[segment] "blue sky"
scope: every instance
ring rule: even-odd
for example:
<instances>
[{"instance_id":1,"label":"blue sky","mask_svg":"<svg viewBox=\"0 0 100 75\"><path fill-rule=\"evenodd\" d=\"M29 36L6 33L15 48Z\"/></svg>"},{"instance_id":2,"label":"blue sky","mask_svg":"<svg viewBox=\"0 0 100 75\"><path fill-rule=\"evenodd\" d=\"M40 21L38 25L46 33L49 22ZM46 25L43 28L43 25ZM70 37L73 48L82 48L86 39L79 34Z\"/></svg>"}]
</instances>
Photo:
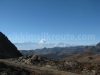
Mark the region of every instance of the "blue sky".
<instances>
[{"instance_id":1,"label":"blue sky","mask_svg":"<svg viewBox=\"0 0 100 75\"><path fill-rule=\"evenodd\" d=\"M97 43L99 42L100 34L99 36L100 26L100 0L0 0L0 31L1 31L6 35L7 35L12 42L19 42L28 41L35 42L39 42L40 39L44 39L48 41L49 42L63 42L75 44L92 44ZM88 40L90 39L83 40L85 39L78 40L80 39L75 40L75 39L73 40L69 39L71 40L66 39L64 40L58 39L60 40L54 39L56 38L50 40L50 39L45 38L35 39L28 39L22 40L24 39L17 40L19 39L12 38L12 36L17 36L14 34L21 36L21 34L29 36L32 35L40 35L43 33L47 33L50 35L55 35L55 36L59 35L59 36L68 34L70 35L74 35L76 39L79 35L84 35L88 36L89 35L93 35L95 36L95 40Z\"/></svg>"}]
</instances>

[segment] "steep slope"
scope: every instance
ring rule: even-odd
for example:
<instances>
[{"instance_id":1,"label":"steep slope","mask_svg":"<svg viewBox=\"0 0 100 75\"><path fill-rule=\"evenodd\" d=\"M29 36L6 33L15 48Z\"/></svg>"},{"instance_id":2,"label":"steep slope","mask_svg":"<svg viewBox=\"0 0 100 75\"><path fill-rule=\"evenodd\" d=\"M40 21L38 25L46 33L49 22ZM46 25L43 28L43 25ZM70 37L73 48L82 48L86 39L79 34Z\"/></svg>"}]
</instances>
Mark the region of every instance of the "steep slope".
<instances>
[{"instance_id":1,"label":"steep slope","mask_svg":"<svg viewBox=\"0 0 100 75\"><path fill-rule=\"evenodd\" d=\"M100 43L99 43L95 46L86 46L83 50L83 52L76 54L72 56L66 58L66 60L75 60L83 62L91 62L100 63L100 58L99 60L100 54Z\"/></svg>"},{"instance_id":2,"label":"steep slope","mask_svg":"<svg viewBox=\"0 0 100 75\"><path fill-rule=\"evenodd\" d=\"M11 43L9 39L1 32L0 33L0 58L10 58L22 56L22 55L17 49L13 43Z\"/></svg>"}]
</instances>

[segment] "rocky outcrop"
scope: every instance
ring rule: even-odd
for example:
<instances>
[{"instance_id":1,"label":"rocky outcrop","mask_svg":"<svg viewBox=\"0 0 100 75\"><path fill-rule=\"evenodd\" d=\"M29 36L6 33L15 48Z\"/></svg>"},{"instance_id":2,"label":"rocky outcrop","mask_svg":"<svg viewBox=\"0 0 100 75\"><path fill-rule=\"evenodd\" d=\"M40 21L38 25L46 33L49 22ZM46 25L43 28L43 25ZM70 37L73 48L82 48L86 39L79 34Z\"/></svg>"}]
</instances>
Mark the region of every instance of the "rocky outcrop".
<instances>
[{"instance_id":1,"label":"rocky outcrop","mask_svg":"<svg viewBox=\"0 0 100 75\"><path fill-rule=\"evenodd\" d=\"M33 66L44 67L52 69L60 70L61 72L61 70L64 71L76 73L84 75L95 75L100 74L100 70L98 69L100 69L100 65L99 64L95 64L87 62L83 62L73 61L68 61L64 60L54 59L43 57L35 55L32 56L30 55L26 56L20 57L16 59L13 59L13 61L21 62L22 63Z\"/></svg>"},{"instance_id":2,"label":"rocky outcrop","mask_svg":"<svg viewBox=\"0 0 100 75\"><path fill-rule=\"evenodd\" d=\"M96 70L83 70L82 73L82 75L97 75L95 71Z\"/></svg>"},{"instance_id":3,"label":"rocky outcrop","mask_svg":"<svg viewBox=\"0 0 100 75\"><path fill-rule=\"evenodd\" d=\"M17 50L17 49L13 43L11 43L11 42L1 31L0 34L0 58L8 58L19 57L23 55Z\"/></svg>"}]
</instances>

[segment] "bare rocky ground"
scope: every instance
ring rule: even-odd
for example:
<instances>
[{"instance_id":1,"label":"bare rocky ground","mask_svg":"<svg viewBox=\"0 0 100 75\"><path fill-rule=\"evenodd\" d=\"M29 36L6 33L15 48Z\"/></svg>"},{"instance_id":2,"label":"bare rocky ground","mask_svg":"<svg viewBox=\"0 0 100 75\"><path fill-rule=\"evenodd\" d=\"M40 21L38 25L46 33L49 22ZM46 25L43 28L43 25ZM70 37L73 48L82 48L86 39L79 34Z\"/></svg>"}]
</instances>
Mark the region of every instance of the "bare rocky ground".
<instances>
[{"instance_id":1,"label":"bare rocky ground","mask_svg":"<svg viewBox=\"0 0 100 75\"><path fill-rule=\"evenodd\" d=\"M5 59L1 60L1 61L11 64L15 66L17 66L26 70L31 73L29 74L31 75L100 75L100 64L86 62L70 61L61 60L57 59L53 59L39 56L36 56L32 55L34 56L27 55L29 56L24 56L20 57L7 60L3 60Z\"/></svg>"},{"instance_id":2,"label":"bare rocky ground","mask_svg":"<svg viewBox=\"0 0 100 75\"><path fill-rule=\"evenodd\" d=\"M30 73L24 69L20 68L16 66L13 66L9 64L5 64L4 62L0 62L0 75L29 75Z\"/></svg>"},{"instance_id":3,"label":"bare rocky ground","mask_svg":"<svg viewBox=\"0 0 100 75\"><path fill-rule=\"evenodd\" d=\"M69 72L56 70L51 68L41 67L29 65L28 64L26 65L25 63L21 63L19 62L13 61L10 59L11 60L5 59L0 59L1 65L4 64L1 68L0 66L0 71L1 69L0 73L2 73L0 75L78 75L80 74L71 73ZM7 67L4 66L5 64L6 66Z\"/></svg>"}]
</instances>

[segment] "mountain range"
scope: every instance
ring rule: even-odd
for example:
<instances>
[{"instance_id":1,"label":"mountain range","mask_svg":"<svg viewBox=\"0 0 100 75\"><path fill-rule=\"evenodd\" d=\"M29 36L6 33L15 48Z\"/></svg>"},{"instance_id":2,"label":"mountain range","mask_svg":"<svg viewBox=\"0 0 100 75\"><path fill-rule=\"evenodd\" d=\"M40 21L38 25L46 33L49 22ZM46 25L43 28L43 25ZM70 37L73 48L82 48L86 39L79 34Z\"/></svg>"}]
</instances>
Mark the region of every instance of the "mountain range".
<instances>
[{"instance_id":1,"label":"mountain range","mask_svg":"<svg viewBox=\"0 0 100 75\"><path fill-rule=\"evenodd\" d=\"M18 43L14 43L14 44L18 49L19 50L30 50L41 49L45 47L47 48L60 47L68 47L81 46L95 46L95 44L86 45L82 45L72 44L60 42L58 43L51 43L47 42L42 39L42 40L39 41L41 42L28 42Z\"/></svg>"},{"instance_id":2,"label":"mountain range","mask_svg":"<svg viewBox=\"0 0 100 75\"><path fill-rule=\"evenodd\" d=\"M20 50L27 50L34 49L32 50L37 49L41 49L45 47L49 48L58 47L67 47L72 46L76 46L78 45L74 45L61 42L62 43L42 43L38 42L40 43L36 42L25 42L23 43L15 43L13 44L17 46L16 47Z\"/></svg>"},{"instance_id":3,"label":"mountain range","mask_svg":"<svg viewBox=\"0 0 100 75\"><path fill-rule=\"evenodd\" d=\"M19 51L15 45L1 32L0 33L0 75L100 75L100 58L99 60L100 54L100 43L99 43L95 46L77 46L63 47L59 47L47 48L45 47L41 49L29 50L21 50ZM42 42L38 44L47 44L46 42L44 43Z\"/></svg>"},{"instance_id":4,"label":"mountain range","mask_svg":"<svg viewBox=\"0 0 100 75\"><path fill-rule=\"evenodd\" d=\"M61 47L47 48L45 47L41 49L29 50L20 50L20 52L24 55L36 55L43 56L51 58L62 58L63 60L63 58L67 60L71 60L86 61L92 61L96 62L99 58L96 57L100 56L99 53L100 55L100 43L99 43L95 46L77 46L65 47ZM93 60L94 59L96 60Z\"/></svg>"}]
</instances>

